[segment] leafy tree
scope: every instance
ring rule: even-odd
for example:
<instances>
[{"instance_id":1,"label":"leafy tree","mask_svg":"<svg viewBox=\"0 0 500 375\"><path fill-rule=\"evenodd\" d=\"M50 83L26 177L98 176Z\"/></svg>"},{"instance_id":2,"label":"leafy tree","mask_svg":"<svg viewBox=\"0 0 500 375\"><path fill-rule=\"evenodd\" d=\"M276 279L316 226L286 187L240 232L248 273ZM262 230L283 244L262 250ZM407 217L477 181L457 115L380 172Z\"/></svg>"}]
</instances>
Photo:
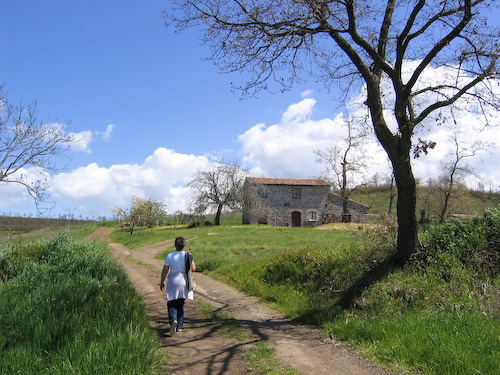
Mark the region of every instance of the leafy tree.
<instances>
[{"instance_id":1,"label":"leafy tree","mask_svg":"<svg viewBox=\"0 0 500 375\"><path fill-rule=\"evenodd\" d=\"M221 214L225 208L235 209L241 207L242 199L242 191L244 182L248 172L241 166L239 162L235 161L227 164L223 164L215 162L211 164L207 170L200 170L196 171L188 185L194 190L194 196L192 202L193 212L199 214L203 214L208 210L215 210L214 225L220 225L220 220Z\"/></svg>"},{"instance_id":2,"label":"leafy tree","mask_svg":"<svg viewBox=\"0 0 500 375\"><path fill-rule=\"evenodd\" d=\"M112 213L118 217L121 222L121 225L129 228L131 236L133 233L136 226L145 226L151 229L158 220L164 218L167 213L166 209L166 205L156 200L151 198L147 200L136 196L131 197L131 207L127 209L116 207L112 208Z\"/></svg>"},{"instance_id":3,"label":"leafy tree","mask_svg":"<svg viewBox=\"0 0 500 375\"><path fill-rule=\"evenodd\" d=\"M383 3L366 0L172 0L174 9L166 15L168 22L181 30L194 25L205 28L202 40L212 47L212 58L224 71L250 71L250 79L240 87L244 93L254 93L261 89L270 89L273 81L286 90L309 73L316 75L329 88L335 81L345 86L343 92L347 95L361 83L366 95L365 102L375 134L390 159L398 191L397 210L398 229L397 250L401 262L406 261L419 247L416 211L416 182L412 171L411 156L427 152L433 141L416 137L446 109L457 105L487 115L486 109L500 107L491 80L498 77L499 31L490 27L485 15L496 2L484 0L422 0L406 1L388 0ZM430 77L431 70L440 73Z\"/></svg>"},{"instance_id":4,"label":"leafy tree","mask_svg":"<svg viewBox=\"0 0 500 375\"><path fill-rule=\"evenodd\" d=\"M167 213L166 206L165 204L156 200L152 198L146 200L138 197L132 197L132 210L137 214L138 220L139 225L144 226L151 228L161 219L165 217Z\"/></svg>"},{"instance_id":5,"label":"leafy tree","mask_svg":"<svg viewBox=\"0 0 500 375\"><path fill-rule=\"evenodd\" d=\"M66 156L71 144L75 141L74 136L66 132L60 124L45 124L38 120L36 102L26 105L21 104L16 106L8 102L2 86L0 86L0 185L11 184L23 185L34 200L38 211L42 211L42 203L48 203L50 197L48 180L46 178L33 180L23 171L25 167L33 166L42 176L45 172L58 170L54 161L55 157Z\"/></svg>"},{"instance_id":6,"label":"leafy tree","mask_svg":"<svg viewBox=\"0 0 500 375\"><path fill-rule=\"evenodd\" d=\"M114 215L117 216L120 221L121 228L128 227L131 235L132 235L139 220L136 212L130 208L125 208L115 207L111 209L111 210Z\"/></svg>"}]
</instances>

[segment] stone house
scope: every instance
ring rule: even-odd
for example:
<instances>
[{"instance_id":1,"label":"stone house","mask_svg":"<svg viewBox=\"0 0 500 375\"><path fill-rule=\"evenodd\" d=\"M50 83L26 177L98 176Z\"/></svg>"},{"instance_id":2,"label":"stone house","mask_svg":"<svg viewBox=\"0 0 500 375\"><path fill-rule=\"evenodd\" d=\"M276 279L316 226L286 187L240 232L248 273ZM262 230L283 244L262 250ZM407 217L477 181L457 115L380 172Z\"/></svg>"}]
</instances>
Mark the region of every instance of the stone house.
<instances>
[{"instance_id":1,"label":"stone house","mask_svg":"<svg viewBox=\"0 0 500 375\"><path fill-rule=\"evenodd\" d=\"M247 177L244 184L243 217L243 224L266 224L276 226L314 226L332 222L347 221L362 222L369 207L353 201L349 201L349 214L342 214L342 201L340 196L332 192L329 184L320 179L267 178Z\"/></svg>"}]
</instances>

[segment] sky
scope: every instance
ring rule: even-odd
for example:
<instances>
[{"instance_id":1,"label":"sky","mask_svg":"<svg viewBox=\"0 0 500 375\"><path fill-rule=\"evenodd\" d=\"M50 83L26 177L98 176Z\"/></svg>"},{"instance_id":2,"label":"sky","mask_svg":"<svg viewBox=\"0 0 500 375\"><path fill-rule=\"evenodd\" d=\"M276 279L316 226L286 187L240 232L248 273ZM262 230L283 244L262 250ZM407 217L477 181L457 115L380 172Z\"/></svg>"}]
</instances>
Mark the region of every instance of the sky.
<instances>
[{"instance_id":1,"label":"sky","mask_svg":"<svg viewBox=\"0 0 500 375\"><path fill-rule=\"evenodd\" d=\"M44 1L22 0L0 0L0 80L11 104L37 102L38 120L48 123L65 124L65 129L76 136L69 159L57 159L59 170L48 174L52 203L44 216L70 215L79 218L111 217L112 207L129 208L132 195L166 203L168 212L186 211L191 194L186 185L196 171L207 167L210 160L240 160L253 176L306 178L321 176L324 166L316 161L314 150L325 148L330 142L343 139L345 130L342 124L351 113L345 108L339 110L338 93L325 91L315 80L309 80L284 93L260 92L257 97L244 98L232 89L232 83L245 80L244 74L223 74L208 60L209 50L199 42L200 30L192 29L179 33L165 26L162 11L169 8L169 0ZM497 192L500 188L500 171L495 164L500 155L500 132L498 127L473 136L490 141L494 146L479 159L470 162L478 176L467 180L470 186L476 188L479 183ZM0 215L38 216L36 208L31 198L20 185L0 185ZM439 143L430 154L413 161L416 178L425 180L436 175L450 147L448 142L449 132L437 128L429 133ZM365 179L376 173L390 175L385 154L374 138L366 141L363 153L370 156ZM24 175L34 175L33 169L25 168Z\"/></svg>"}]
</instances>

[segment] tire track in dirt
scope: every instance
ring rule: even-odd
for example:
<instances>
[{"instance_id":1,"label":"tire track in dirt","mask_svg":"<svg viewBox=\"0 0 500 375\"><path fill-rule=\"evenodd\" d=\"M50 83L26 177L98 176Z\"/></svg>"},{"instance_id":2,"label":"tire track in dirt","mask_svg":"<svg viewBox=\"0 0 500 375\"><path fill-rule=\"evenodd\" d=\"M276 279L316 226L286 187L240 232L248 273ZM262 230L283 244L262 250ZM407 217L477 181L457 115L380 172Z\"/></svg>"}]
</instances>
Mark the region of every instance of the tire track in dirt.
<instances>
[{"instance_id":1,"label":"tire track in dirt","mask_svg":"<svg viewBox=\"0 0 500 375\"><path fill-rule=\"evenodd\" d=\"M258 341L265 340L275 349L275 355L284 365L296 369L300 374L331 375L390 375L391 373L376 366L339 342L325 339L319 331L293 322L267 306L254 297L248 296L232 287L212 279L204 274L196 273L197 286L194 299L208 303L218 310L231 315L238 321L239 325L248 329L248 338L242 341L232 338L199 314L199 305L186 302L185 330L181 333L170 338L164 293L158 288L163 261L155 258L156 255L172 245L174 241L166 241L135 249L129 249L120 244L109 242L108 237L113 228L99 228L91 237L100 239L108 244L114 257L124 268L135 287L143 296L147 306L153 327L158 331L163 347L171 358L162 368L178 375L190 374L203 375L229 375L252 374L244 358L245 352Z\"/></svg>"}]
</instances>

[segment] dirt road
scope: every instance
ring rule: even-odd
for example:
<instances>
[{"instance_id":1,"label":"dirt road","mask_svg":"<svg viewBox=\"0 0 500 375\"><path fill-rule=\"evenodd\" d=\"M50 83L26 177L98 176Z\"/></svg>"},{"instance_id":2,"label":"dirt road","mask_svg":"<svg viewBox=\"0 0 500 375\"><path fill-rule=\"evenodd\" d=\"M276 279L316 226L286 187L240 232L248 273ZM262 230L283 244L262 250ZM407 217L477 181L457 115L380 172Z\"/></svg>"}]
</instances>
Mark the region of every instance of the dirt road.
<instances>
[{"instance_id":1,"label":"dirt road","mask_svg":"<svg viewBox=\"0 0 500 375\"><path fill-rule=\"evenodd\" d=\"M244 357L246 351L261 340L266 340L275 350L275 357L286 366L297 370L300 374L331 375L389 375L390 373L373 365L340 343L326 339L316 330L294 323L260 302L256 298L248 296L231 287L200 273L196 273L197 286L194 299L209 303L217 309L234 317L242 327L249 329L244 339L231 337L221 327L202 317L199 313L199 304L186 302L186 318L183 332L170 337L166 309L165 294L159 290L159 282L163 261L153 257L171 245L174 241L167 241L131 250L119 244L107 241L111 228L100 228L92 236L108 243L115 258L121 263L135 287L144 296L154 328L159 332L164 348L170 357L170 362L164 365L164 369L178 375L188 374L205 375L228 375L253 374Z\"/></svg>"}]
</instances>

